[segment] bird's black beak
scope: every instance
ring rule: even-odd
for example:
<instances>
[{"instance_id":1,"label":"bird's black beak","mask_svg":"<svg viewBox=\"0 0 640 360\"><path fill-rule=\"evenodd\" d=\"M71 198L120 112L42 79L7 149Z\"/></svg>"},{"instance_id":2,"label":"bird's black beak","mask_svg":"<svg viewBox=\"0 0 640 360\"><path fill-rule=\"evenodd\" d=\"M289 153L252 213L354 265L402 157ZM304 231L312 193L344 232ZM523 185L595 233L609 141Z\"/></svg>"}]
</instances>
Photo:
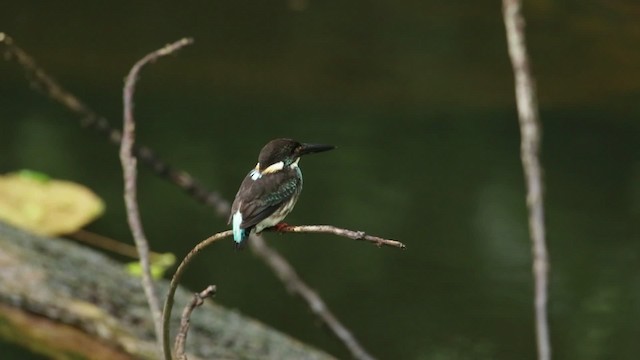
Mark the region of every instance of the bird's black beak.
<instances>
[{"instance_id":1,"label":"bird's black beak","mask_svg":"<svg viewBox=\"0 0 640 360\"><path fill-rule=\"evenodd\" d=\"M320 144L301 144L299 148L298 149L298 153L300 156L309 154L322 152L331 150L336 148L336 147L332 145Z\"/></svg>"}]
</instances>

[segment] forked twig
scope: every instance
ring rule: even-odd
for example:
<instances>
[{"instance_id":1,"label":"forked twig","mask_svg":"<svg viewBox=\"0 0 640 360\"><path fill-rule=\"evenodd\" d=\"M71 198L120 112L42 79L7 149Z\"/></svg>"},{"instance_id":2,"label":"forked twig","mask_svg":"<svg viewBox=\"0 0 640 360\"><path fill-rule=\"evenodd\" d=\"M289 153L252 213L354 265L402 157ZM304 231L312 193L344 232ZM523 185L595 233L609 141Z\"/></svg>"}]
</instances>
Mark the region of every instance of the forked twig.
<instances>
[{"instance_id":1,"label":"forked twig","mask_svg":"<svg viewBox=\"0 0 640 360\"><path fill-rule=\"evenodd\" d=\"M174 346L177 360L187 360L185 349L185 346L188 332L190 325L190 318L191 314L195 308L201 306L206 298L210 297L215 295L216 289L216 285L210 285L202 291L194 294L191 302L186 305L182 313L179 331L176 337Z\"/></svg>"},{"instance_id":2,"label":"forked twig","mask_svg":"<svg viewBox=\"0 0 640 360\"><path fill-rule=\"evenodd\" d=\"M547 310L548 286L548 257L545 234L542 170L539 158L541 131L534 82L531 71L526 47L524 29L525 23L521 11L521 0L503 0L503 13L507 36L509 53L515 77L515 86L521 136L521 155L527 191L527 203L529 214L529 229L532 242L533 260L533 273L535 284L535 317L538 353L538 360L551 360L551 350Z\"/></svg>"},{"instance_id":3,"label":"forked twig","mask_svg":"<svg viewBox=\"0 0 640 360\"><path fill-rule=\"evenodd\" d=\"M156 337L160 350L162 346L162 334L160 302L153 283L149 255L149 245L144 232L140 217L137 201L137 191L136 187L137 169L136 159L132 156L132 150L135 137L135 123L133 113L133 96L138 75L143 66L175 51L186 45L192 43L192 39L182 39L147 55L135 63L131 69L126 79L123 93L124 111L124 117L123 132L120 149L120 157L123 169L124 185L124 196L126 207L128 223L134 238L142 270L142 283L152 315Z\"/></svg>"}]
</instances>

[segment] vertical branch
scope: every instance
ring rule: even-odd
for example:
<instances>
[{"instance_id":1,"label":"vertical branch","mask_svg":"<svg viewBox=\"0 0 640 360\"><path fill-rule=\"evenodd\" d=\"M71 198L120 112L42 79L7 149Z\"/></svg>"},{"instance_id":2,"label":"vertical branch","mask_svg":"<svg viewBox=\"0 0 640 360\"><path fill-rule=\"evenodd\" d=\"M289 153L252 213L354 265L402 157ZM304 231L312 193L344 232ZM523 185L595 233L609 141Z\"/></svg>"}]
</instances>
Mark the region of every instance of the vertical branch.
<instances>
[{"instance_id":1,"label":"vertical branch","mask_svg":"<svg viewBox=\"0 0 640 360\"><path fill-rule=\"evenodd\" d=\"M143 230L137 203L136 178L137 177L136 160L132 155L135 133L135 124L133 114L133 96L138 75L142 67L148 63L154 61L160 57L167 55L192 42L191 38L182 40L166 46L147 55L136 63L130 71L126 79L123 93L124 109L124 120L123 131L120 149L120 157L123 169L124 185L124 195L128 222L134 238L142 269L142 284L152 314L156 337L160 348L162 348L162 331L160 303L153 282L150 269L149 252L149 245Z\"/></svg>"},{"instance_id":2,"label":"vertical branch","mask_svg":"<svg viewBox=\"0 0 640 360\"><path fill-rule=\"evenodd\" d=\"M547 311L548 285L548 258L545 237L542 171L539 156L541 133L534 82L532 77L526 48L524 30L525 23L521 11L521 0L503 0L503 13L507 36L509 53L515 77L516 96L521 136L521 155L527 190L527 205L529 213L529 227L533 248L533 272L535 284L535 320L537 337L538 359L543 360L551 360L551 351Z\"/></svg>"}]
</instances>

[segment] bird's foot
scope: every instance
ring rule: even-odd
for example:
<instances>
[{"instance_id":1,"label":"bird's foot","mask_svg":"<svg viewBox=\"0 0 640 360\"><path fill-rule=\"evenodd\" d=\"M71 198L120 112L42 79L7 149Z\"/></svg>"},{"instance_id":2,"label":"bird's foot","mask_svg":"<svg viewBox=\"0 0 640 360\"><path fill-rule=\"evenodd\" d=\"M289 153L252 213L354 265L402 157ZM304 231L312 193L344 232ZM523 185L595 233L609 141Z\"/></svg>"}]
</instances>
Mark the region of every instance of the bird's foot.
<instances>
[{"instance_id":1,"label":"bird's foot","mask_svg":"<svg viewBox=\"0 0 640 360\"><path fill-rule=\"evenodd\" d=\"M274 231L276 231L280 232L289 227L290 225L284 222L281 222L272 227Z\"/></svg>"}]
</instances>

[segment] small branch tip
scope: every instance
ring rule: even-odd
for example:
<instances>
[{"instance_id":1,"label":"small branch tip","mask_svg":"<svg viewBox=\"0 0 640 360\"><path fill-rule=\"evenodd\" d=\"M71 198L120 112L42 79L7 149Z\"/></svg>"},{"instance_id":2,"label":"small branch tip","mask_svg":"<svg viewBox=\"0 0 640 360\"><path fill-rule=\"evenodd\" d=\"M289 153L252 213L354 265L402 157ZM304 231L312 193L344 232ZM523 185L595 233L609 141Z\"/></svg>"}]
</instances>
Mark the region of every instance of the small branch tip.
<instances>
[{"instance_id":1,"label":"small branch tip","mask_svg":"<svg viewBox=\"0 0 640 360\"><path fill-rule=\"evenodd\" d=\"M216 292L216 285L210 285L202 291L194 294L191 302L186 305L182 313L179 331L175 339L175 354L177 359L182 360L188 360L185 351L185 346L189 328L190 326L190 318L191 314L195 308L201 306L206 298L213 296Z\"/></svg>"}]
</instances>

